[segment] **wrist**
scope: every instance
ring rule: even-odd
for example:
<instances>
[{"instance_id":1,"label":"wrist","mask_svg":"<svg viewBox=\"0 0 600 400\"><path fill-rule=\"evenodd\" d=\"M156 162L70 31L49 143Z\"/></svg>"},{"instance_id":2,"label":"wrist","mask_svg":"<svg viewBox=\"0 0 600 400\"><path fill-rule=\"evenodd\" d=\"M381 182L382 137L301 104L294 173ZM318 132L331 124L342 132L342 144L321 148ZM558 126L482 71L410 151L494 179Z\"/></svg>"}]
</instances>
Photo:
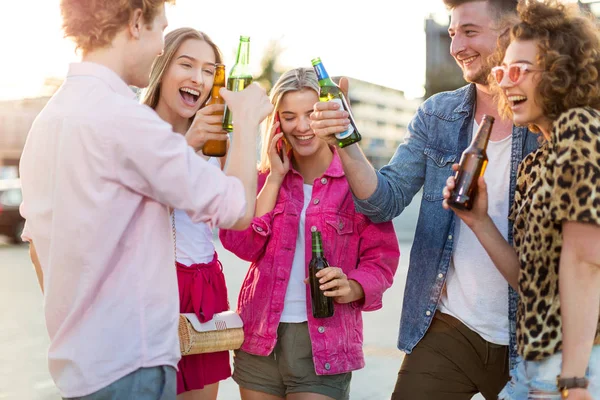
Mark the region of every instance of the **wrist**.
<instances>
[{"instance_id":1,"label":"wrist","mask_svg":"<svg viewBox=\"0 0 600 400\"><path fill-rule=\"evenodd\" d=\"M494 224L489 215L489 214L486 213L484 217L476 219L475 218L469 227L475 234L477 232L486 230L490 223Z\"/></svg>"},{"instance_id":2,"label":"wrist","mask_svg":"<svg viewBox=\"0 0 600 400\"><path fill-rule=\"evenodd\" d=\"M266 179L265 185L270 185L277 186L278 188L282 185L285 175L281 175L277 174L270 170L269 174Z\"/></svg>"},{"instance_id":3,"label":"wrist","mask_svg":"<svg viewBox=\"0 0 600 400\"><path fill-rule=\"evenodd\" d=\"M568 399L570 391L581 390L587 390L589 383L588 379L584 376L579 376L575 377L571 376L567 377L562 374L556 377L556 382L559 393L560 391L562 399Z\"/></svg>"},{"instance_id":4,"label":"wrist","mask_svg":"<svg viewBox=\"0 0 600 400\"><path fill-rule=\"evenodd\" d=\"M351 291L351 301L357 301L363 299L365 295L364 290L360 284L356 280L350 279L349 278L349 283Z\"/></svg>"},{"instance_id":5,"label":"wrist","mask_svg":"<svg viewBox=\"0 0 600 400\"><path fill-rule=\"evenodd\" d=\"M205 141L199 139L193 135L191 135L185 134L185 139L188 145L193 148L195 152L197 152L201 151L205 143Z\"/></svg>"}]
</instances>

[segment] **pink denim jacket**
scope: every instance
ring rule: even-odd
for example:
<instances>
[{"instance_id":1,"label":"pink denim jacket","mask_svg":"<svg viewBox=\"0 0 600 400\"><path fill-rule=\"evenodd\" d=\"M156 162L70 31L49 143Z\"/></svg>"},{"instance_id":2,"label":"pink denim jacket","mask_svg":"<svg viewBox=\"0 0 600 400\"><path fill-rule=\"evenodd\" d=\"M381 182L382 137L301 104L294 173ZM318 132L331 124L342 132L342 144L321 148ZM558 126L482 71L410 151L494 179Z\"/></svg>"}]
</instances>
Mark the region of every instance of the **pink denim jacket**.
<instances>
[{"instance_id":1,"label":"pink denim jacket","mask_svg":"<svg viewBox=\"0 0 600 400\"><path fill-rule=\"evenodd\" d=\"M311 201L306 212L305 237L305 251L307 275L309 262L312 256L311 239L311 227L316 226L322 233L325 256L330 265L342 268L349 278L361 284L366 296L361 301L348 304L334 304L334 317L322 319L312 318L309 285L307 291L308 328L311 340L316 373L320 375L330 375L348 372L364 367L362 311L373 311L382 308L382 295L392 284L399 260L398 240L391 222L375 224L355 211L352 195L336 151L334 149L334 158L324 175L314 181ZM251 264L241 288L238 304L238 310L244 322L245 339L241 349L255 355L268 356L275 348L279 323L294 255L300 215L303 205L303 177L292 168L284 178L274 210L260 217L256 217L246 231L220 230L220 238L224 247ZM258 191L264 185L267 174L259 174Z\"/></svg>"}]
</instances>

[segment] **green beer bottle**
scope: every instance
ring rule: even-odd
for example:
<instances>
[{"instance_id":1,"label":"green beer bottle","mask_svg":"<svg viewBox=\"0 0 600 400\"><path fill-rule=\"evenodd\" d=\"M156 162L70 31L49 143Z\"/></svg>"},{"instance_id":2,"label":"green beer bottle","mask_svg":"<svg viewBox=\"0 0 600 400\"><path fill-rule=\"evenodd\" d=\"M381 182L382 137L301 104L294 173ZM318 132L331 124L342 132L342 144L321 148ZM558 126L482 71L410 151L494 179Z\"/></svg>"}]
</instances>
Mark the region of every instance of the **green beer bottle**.
<instances>
[{"instance_id":1,"label":"green beer bottle","mask_svg":"<svg viewBox=\"0 0 600 400\"><path fill-rule=\"evenodd\" d=\"M350 125L349 129L344 132L335 135L338 140L339 147L342 148L360 141L362 138L356 126L354 118L351 112L350 108L344 95L340 88L332 81L324 67L319 57L312 60L312 64L317 76L320 89L319 98L321 102L333 101L338 103L349 113Z\"/></svg>"},{"instance_id":2,"label":"green beer bottle","mask_svg":"<svg viewBox=\"0 0 600 400\"><path fill-rule=\"evenodd\" d=\"M312 258L309 264L309 278L313 318L325 318L333 316L334 312L334 308L333 299L330 297L326 297L320 287L319 278L315 276L317 272L325 268L329 267L329 265L323 254L322 239L321 232L316 229L312 231Z\"/></svg>"},{"instance_id":3,"label":"green beer bottle","mask_svg":"<svg viewBox=\"0 0 600 400\"><path fill-rule=\"evenodd\" d=\"M250 72L249 62L250 50L250 40L249 36L240 36L239 46L237 52L236 61L230 72L227 82L227 89L231 91L241 91L252 83L253 78ZM224 113L223 124L222 126L225 131L229 132L233 132L233 125L232 114L226 105Z\"/></svg>"}]
</instances>

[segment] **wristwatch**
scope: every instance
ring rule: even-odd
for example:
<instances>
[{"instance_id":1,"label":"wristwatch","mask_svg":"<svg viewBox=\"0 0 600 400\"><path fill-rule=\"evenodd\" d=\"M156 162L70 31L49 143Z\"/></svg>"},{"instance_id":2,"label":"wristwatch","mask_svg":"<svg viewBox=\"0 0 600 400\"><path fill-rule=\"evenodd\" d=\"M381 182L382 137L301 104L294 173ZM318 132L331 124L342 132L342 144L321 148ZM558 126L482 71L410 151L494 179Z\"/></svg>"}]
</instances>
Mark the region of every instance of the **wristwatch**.
<instances>
[{"instance_id":1,"label":"wristwatch","mask_svg":"<svg viewBox=\"0 0 600 400\"><path fill-rule=\"evenodd\" d=\"M580 388L587 389L589 382L586 377L572 377L564 378L559 375L557 378L557 386L560 393L563 399L567 399L569 394L569 389Z\"/></svg>"}]
</instances>

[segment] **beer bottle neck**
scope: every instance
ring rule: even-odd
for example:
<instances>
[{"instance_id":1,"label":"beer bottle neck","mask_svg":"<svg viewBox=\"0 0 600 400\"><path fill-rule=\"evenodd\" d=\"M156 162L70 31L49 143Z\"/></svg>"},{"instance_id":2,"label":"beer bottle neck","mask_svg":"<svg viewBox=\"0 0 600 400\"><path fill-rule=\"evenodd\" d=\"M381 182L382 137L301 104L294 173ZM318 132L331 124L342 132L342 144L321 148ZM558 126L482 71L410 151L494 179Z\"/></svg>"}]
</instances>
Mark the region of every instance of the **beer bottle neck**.
<instances>
[{"instance_id":1,"label":"beer bottle neck","mask_svg":"<svg viewBox=\"0 0 600 400\"><path fill-rule=\"evenodd\" d=\"M335 86L334 82L332 81L323 65L319 58L315 60L313 60L313 67L317 76L318 82L320 87L327 86Z\"/></svg>"},{"instance_id":2,"label":"beer bottle neck","mask_svg":"<svg viewBox=\"0 0 600 400\"><path fill-rule=\"evenodd\" d=\"M319 231L316 231L312 232L312 250L313 256L323 256L322 239L321 234Z\"/></svg>"},{"instance_id":3,"label":"beer bottle neck","mask_svg":"<svg viewBox=\"0 0 600 400\"><path fill-rule=\"evenodd\" d=\"M492 117L483 116L484 118L472 141L471 146L472 148L476 148L485 151L487 147L491 133L492 127L494 121Z\"/></svg>"},{"instance_id":4,"label":"beer bottle neck","mask_svg":"<svg viewBox=\"0 0 600 400\"><path fill-rule=\"evenodd\" d=\"M215 76L212 89L211 90L211 98L220 98L220 94L219 92L220 88L225 86L225 66L221 64L218 64L215 71Z\"/></svg>"},{"instance_id":5,"label":"beer bottle neck","mask_svg":"<svg viewBox=\"0 0 600 400\"><path fill-rule=\"evenodd\" d=\"M240 65L249 64L250 46L249 40L245 40L241 39L239 45L236 60L236 64Z\"/></svg>"}]
</instances>

